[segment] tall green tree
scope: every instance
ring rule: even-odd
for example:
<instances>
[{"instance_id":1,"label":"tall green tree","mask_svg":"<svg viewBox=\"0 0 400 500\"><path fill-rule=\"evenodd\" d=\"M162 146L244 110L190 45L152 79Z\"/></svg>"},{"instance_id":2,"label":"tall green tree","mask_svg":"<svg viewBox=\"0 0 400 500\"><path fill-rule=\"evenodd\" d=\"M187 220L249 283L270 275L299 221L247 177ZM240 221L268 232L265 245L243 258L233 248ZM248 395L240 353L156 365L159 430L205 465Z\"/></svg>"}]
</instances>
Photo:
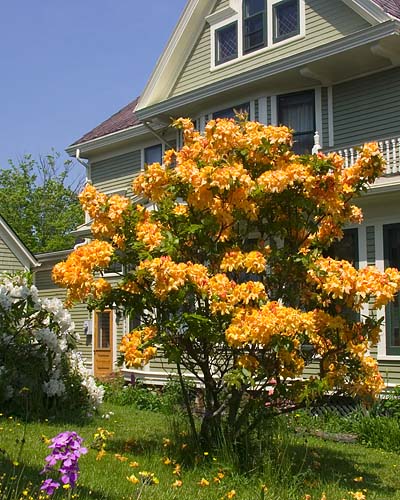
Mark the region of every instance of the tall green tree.
<instances>
[{"instance_id":1,"label":"tall green tree","mask_svg":"<svg viewBox=\"0 0 400 500\"><path fill-rule=\"evenodd\" d=\"M83 222L83 213L79 203L77 195L82 185L82 176L72 175L73 166L71 160L61 161L59 153L54 152L36 160L30 155L26 155L16 163L9 159L9 168L0 170L0 213L10 224L27 247L34 253L47 252L61 250L74 247L75 238L69 233Z\"/></svg>"}]
</instances>

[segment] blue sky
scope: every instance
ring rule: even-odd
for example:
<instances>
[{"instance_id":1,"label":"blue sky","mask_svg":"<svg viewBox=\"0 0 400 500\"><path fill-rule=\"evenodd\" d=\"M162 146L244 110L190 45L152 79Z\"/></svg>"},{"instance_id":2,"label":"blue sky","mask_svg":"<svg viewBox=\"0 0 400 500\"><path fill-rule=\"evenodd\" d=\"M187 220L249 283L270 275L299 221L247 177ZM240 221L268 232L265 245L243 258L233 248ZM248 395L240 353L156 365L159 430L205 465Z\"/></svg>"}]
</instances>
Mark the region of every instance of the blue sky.
<instances>
[{"instance_id":1,"label":"blue sky","mask_svg":"<svg viewBox=\"0 0 400 500\"><path fill-rule=\"evenodd\" d=\"M53 148L61 152L68 145L118 110L140 94L182 11L187 0L150 0L146 2L135 0L14 0L0 2L0 168L8 167L8 158L16 160L24 154L45 155Z\"/></svg>"}]
</instances>

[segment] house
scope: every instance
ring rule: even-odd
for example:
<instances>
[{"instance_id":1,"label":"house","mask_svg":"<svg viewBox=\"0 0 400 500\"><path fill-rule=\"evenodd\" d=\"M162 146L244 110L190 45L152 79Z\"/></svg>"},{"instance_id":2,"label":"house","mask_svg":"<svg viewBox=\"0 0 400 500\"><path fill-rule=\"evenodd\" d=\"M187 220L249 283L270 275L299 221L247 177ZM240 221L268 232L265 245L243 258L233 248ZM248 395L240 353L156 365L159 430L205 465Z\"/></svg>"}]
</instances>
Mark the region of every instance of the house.
<instances>
[{"instance_id":1,"label":"house","mask_svg":"<svg viewBox=\"0 0 400 500\"><path fill-rule=\"evenodd\" d=\"M190 116L201 130L209 118L233 116L235 109L247 110L250 118L268 124L285 124L294 129L296 152L310 152L313 146L324 151L340 151L350 163L357 153L356 147L366 141L377 140L387 161L385 173L359 202L364 211L364 222L358 227L349 227L340 249L341 255L361 266L374 264L381 268L400 265L400 0L189 0L141 96L68 147L66 152L86 162L88 179L98 188L107 193L123 192L129 194L131 178L148 163L160 160L164 150L181 144L181 134L169 128L171 117ZM386 309L381 340L373 354L378 358L382 374L389 384L400 384L400 298ZM96 350L109 350L108 359L115 360L117 340L129 326L127 319L117 324L115 311L95 312L92 319L94 367L96 373ZM159 359L151 362L142 375L150 381L164 378ZM79 229L83 236L87 230L87 225ZM361 313L369 314L368 308Z\"/></svg>"},{"instance_id":2,"label":"house","mask_svg":"<svg viewBox=\"0 0 400 500\"><path fill-rule=\"evenodd\" d=\"M35 257L23 243L5 219L0 214L0 272L12 273L17 272L33 271L40 265Z\"/></svg>"}]
</instances>

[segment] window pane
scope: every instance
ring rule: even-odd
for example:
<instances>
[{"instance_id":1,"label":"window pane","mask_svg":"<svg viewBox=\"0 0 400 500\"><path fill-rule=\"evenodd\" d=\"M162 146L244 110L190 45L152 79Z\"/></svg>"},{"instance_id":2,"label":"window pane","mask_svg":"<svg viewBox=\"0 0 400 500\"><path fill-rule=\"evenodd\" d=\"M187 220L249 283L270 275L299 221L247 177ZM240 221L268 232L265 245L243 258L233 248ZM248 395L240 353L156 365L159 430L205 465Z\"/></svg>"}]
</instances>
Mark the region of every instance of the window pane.
<instances>
[{"instance_id":1,"label":"window pane","mask_svg":"<svg viewBox=\"0 0 400 500\"><path fill-rule=\"evenodd\" d=\"M248 103L244 103L239 105L214 112L212 116L213 119L222 118L234 118L236 117L236 113L245 113L249 114L250 108L250 104Z\"/></svg>"},{"instance_id":2,"label":"window pane","mask_svg":"<svg viewBox=\"0 0 400 500\"><path fill-rule=\"evenodd\" d=\"M97 348L110 348L110 338L111 334L110 323L110 312L97 312L97 326L98 330L97 335Z\"/></svg>"},{"instance_id":3,"label":"window pane","mask_svg":"<svg viewBox=\"0 0 400 500\"><path fill-rule=\"evenodd\" d=\"M232 59L237 57L237 23L235 22L226 27L221 29L216 32L216 41L217 39L216 48L216 64L218 64Z\"/></svg>"},{"instance_id":4,"label":"window pane","mask_svg":"<svg viewBox=\"0 0 400 500\"><path fill-rule=\"evenodd\" d=\"M161 144L157 144L159 145L152 146L144 149L144 160L145 164L151 164L157 162L161 163L162 159L162 148Z\"/></svg>"},{"instance_id":5,"label":"window pane","mask_svg":"<svg viewBox=\"0 0 400 500\"><path fill-rule=\"evenodd\" d=\"M265 7L265 0L245 0L244 3L244 17L246 18L260 12L264 11Z\"/></svg>"},{"instance_id":6,"label":"window pane","mask_svg":"<svg viewBox=\"0 0 400 500\"><path fill-rule=\"evenodd\" d=\"M278 118L279 124L287 126L294 130L294 151L298 154L310 153L314 144L315 122L314 95L314 91L306 91L308 92L297 93L279 96L278 101Z\"/></svg>"},{"instance_id":7,"label":"window pane","mask_svg":"<svg viewBox=\"0 0 400 500\"><path fill-rule=\"evenodd\" d=\"M385 312L386 327L387 349L387 354L400 354L400 295L398 294L393 302L388 305ZM385 267L395 267L400 270L400 224L383 225L384 247Z\"/></svg>"},{"instance_id":8,"label":"window pane","mask_svg":"<svg viewBox=\"0 0 400 500\"><path fill-rule=\"evenodd\" d=\"M288 0L290 1L285 1L279 4L274 7L274 41L278 41L289 37L299 33L299 15L298 0Z\"/></svg>"},{"instance_id":9,"label":"window pane","mask_svg":"<svg viewBox=\"0 0 400 500\"><path fill-rule=\"evenodd\" d=\"M244 2L243 19L243 34L244 54L266 46L266 2L263 0L248 0Z\"/></svg>"}]
</instances>

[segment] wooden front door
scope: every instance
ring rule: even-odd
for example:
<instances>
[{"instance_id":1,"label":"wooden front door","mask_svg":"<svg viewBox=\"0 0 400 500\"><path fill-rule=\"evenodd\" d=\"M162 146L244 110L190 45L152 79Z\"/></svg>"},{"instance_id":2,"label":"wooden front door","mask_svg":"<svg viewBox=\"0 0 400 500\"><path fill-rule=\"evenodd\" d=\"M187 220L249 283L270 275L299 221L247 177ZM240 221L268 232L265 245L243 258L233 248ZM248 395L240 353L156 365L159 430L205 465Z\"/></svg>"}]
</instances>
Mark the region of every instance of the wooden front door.
<instances>
[{"instance_id":1,"label":"wooden front door","mask_svg":"<svg viewBox=\"0 0 400 500\"><path fill-rule=\"evenodd\" d=\"M94 332L94 376L99 378L104 377L112 373L113 369L113 317L111 309L104 311L95 311Z\"/></svg>"}]
</instances>

